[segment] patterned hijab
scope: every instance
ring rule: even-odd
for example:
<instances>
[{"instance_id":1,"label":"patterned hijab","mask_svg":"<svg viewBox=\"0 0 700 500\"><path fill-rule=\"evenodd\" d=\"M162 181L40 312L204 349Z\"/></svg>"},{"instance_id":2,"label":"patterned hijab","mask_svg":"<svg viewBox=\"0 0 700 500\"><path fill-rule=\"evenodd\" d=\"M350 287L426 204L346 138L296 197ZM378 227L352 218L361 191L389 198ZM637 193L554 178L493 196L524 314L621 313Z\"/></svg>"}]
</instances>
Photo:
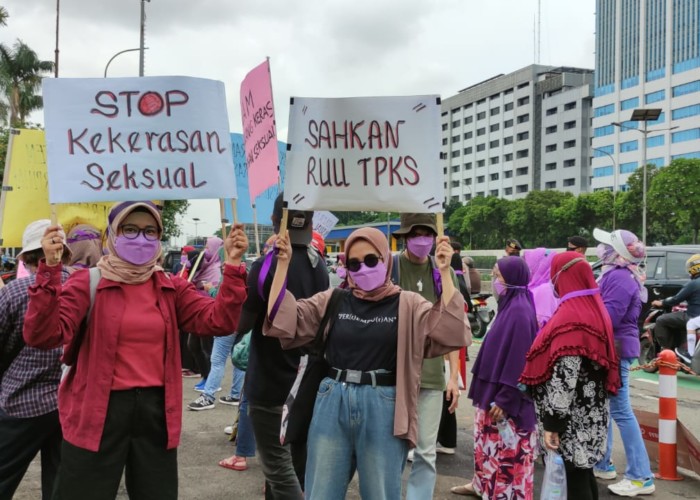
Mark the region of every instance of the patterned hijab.
<instances>
[{"instance_id":1,"label":"patterned hijab","mask_svg":"<svg viewBox=\"0 0 700 500\"><path fill-rule=\"evenodd\" d=\"M164 270L157 263L163 250L158 251L150 261L142 265L134 265L120 258L116 251L115 243L119 227L126 217L136 209L145 211L152 215L156 221L160 232L162 235L163 227L159 210L150 202L122 202L114 205L109 214L108 219L107 246L109 254L102 257L97 266L101 271L103 277L110 280L127 284L138 284L143 283L150 279L154 271L160 271Z\"/></svg>"}]
</instances>

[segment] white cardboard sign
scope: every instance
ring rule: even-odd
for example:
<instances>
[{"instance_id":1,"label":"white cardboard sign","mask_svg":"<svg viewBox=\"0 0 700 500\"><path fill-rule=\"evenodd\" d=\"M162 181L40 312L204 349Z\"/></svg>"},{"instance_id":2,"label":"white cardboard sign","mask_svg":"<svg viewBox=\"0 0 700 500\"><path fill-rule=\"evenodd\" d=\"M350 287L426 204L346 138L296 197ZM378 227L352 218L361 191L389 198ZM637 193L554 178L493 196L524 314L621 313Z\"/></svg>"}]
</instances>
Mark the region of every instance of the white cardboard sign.
<instances>
[{"instance_id":1,"label":"white cardboard sign","mask_svg":"<svg viewBox=\"0 0 700 500\"><path fill-rule=\"evenodd\" d=\"M52 203L162 199L237 198L224 86L222 82L191 77L144 77L138 78L80 79L43 79L43 91L46 132L49 199Z\"/></svg>"},{"instance_id":2,"label":"white cardboard sign","mask_svg":"<svg viewBox=\"0 0 700 500\"><path fill-rule=\"evenodd\" d=\"M339 220L334 214L328 211L315 211L313 217L313 230L319 233L325 239L337 224Z\"/></svg>"},{"instance_id":3,"label":"white cardboard sign","mask_svg":"<svg viewBox=\"0 0 700 500\"><path fill-rule=\"evenodd\" d=\"M442 212L444 199L444 177L440 156L440 98L435 95L399 97L313 98L291 98L286 175L284 195L289 208L308 210L318 210L426 212Z\"/></svg>"}]
</instances>

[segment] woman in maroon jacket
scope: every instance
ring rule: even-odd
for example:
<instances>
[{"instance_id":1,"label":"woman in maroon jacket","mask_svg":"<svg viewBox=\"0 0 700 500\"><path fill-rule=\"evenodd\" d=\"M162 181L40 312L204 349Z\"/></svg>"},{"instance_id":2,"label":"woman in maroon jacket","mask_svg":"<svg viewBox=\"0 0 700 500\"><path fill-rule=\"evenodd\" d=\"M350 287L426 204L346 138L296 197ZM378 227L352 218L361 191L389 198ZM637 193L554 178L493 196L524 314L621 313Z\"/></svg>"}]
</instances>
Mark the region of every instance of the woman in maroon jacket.
<instances>
[{"instance_id":1,"label":"woman in maroon jacket","mask_svg":"<svg viewBox=\"0 0 700 500\"><path fill-rule=\"evenodd\" d=\"M182 389L178 329L205 335L225 335L236 329L241 306L246 297L246 275L240 259L249 245L241 225L235 225L225 242L226 256L225 276L216 299L200 295L191 284L178 277L167 275L157 263L161 252L162 224L159 211L150 202L124 202L116 205L109 214L108 254L97 263L101 276L91 307L89 271L77 271L62 287L60 279L60 252L63 242L57 225L48 228L41 243L47 259L38 266L36 284L30 291L30 303L25 320L24 337L28 345L41 348L64 347L64 360L74 364L59 387L59 412L64 436L55 499L115 499L123 471L130 499L177 499L177 449L181 429Z\"/></svg>"}]
</instances>

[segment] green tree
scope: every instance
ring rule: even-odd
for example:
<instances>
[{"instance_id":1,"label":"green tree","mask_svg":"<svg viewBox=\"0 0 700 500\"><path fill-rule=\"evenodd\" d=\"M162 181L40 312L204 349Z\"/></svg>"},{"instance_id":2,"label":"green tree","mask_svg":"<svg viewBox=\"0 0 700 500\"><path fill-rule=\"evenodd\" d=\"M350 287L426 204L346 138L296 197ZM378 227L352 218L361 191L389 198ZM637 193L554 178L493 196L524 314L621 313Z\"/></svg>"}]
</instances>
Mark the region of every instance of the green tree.
<instances>
[{"instance_id":1,"label":"green tree","mask_svg":"<svg viewBox=\"0 0 700 500\"><path fill-rule=\"evenodd\" d=\"M509 205L506 219L509 235L516 238L526 247L546 246L551 247L561 246L568 234L562 234L562 228L553 224L557 208L573 197L571 193L552 190L544 191L531 191L525 198L516 200Z\"/></svg>"},{"instance_id":2,"label":"green tree","mask_svg":"<svg viewBox=\"0 0 700 500\"><path fill-rule=\"evenodd\" d=\"M7 26L7 19L9 18L9 14L6 8L1 6L0 7L0 26Z\"/></svg>"},{"instance_id":3,"label":"green tree","mask_svg":"<svg viewBox=\"0 0 700 500\"><path fill-rule=\"evenodd\" d=\"M35 51L18 39L12 48L0 43L0 89L7 100L6 105L9 109L9 123L11 127L20 128L26 123L27 116L33 111L43 108L43 98L37 93L40 89L42 77L51 72L54 66L53 62L40 60Z\"/></svg>"},{"instance_id":4,"label":"green tree","mask_svg":"<svg viewBox=\"0 0 700 500\"><path fill-rule=\"evenodd\" d=\"M451 233L458 236L463 242L469 242L469 247L473 249L480 248L496 248L503 246L506 238L504 221L510 201L494 197L488 197L477 197L455 211L448 220L448 227Z\"/></svg>"},{"instance_id":5,"label":"green tree","mask_svg":"<svg viewBox=\"0 0 700 500\"><path fill-rule=\"evenodd\" d=\"M672 161L670 165L659 170L653 177L648 194L648 212L659 227L654 226L660 237L668 240L662 242L674 242L684 234L692 234L692 244L697 244L700 227L700 159L679 158Z\"/></svg>"},{"instance_id":6,"label":"green tree","mask_svg":"<svg viewBox=\"0 0 700 500\"><path fill-rule=\"evenodd\" d=\"M170 237L178 237L181 233L180 229L177 224L177 216L184 214L189 206L189 202L186 200L166 200L163 207L162 214L161 213L164 229L163 239L167 241Z\"/></svg>"}]
</instances>

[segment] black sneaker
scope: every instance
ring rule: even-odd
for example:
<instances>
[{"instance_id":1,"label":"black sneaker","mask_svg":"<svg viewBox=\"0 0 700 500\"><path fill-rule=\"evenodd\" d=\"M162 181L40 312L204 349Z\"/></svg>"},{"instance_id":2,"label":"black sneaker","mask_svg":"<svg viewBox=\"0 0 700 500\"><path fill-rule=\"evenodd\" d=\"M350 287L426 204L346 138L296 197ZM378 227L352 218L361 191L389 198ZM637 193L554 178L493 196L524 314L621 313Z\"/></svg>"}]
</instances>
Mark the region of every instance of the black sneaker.
<instances>
[{"instance_id":1,"label":"black sneaker","mask_svg":"<svg viewBox=\"0 0 700 500\"><path fill-rule=\"evenodd\" d=\"M678 357L680 361L689 366L692 362L692 358L687 350L683 350L679 348L675 348L675 352Z\"/></svg>"},{"instance_id":2,"label":"black sneaker","mask_svg":"<svg viewBox=\"0 0 700 500\"><path fill-rule=\"evenodd\" d=\"M231 396L223 396L219 398L219 401L223 404L235 406L239 405L240 401L238 398L235 398Z\"/></svg>"},{"instance_id":3,"label":"black sneaker","mask_svg":"<svg viewBox=\"0 0 700 500\"><path fill-rule=\"evenodd\" d=\"M194 401L188 404L188 409L196 411L207 410L215 408L215 400L212 398L210 398L204 394L202 394Z\"/></svg>"}]
</instances>

